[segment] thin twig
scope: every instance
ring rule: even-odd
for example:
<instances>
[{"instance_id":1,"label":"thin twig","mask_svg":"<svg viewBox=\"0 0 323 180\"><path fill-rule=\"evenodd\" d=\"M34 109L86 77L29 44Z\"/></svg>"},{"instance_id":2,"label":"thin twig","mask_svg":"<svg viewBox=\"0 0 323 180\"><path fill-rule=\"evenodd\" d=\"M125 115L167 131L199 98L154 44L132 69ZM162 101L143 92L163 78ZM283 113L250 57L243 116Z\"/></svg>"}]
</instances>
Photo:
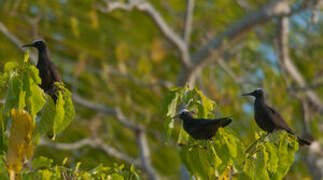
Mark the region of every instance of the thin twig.
<instances>
[{"instance_id":1,"label":"thin twig","mask_svg":"<svg viewBox=\"0 0 323 180\"><path fill-rule=\"evenodd\" d=\"M179 50L181 57L181 61L185 68L191 68L192 64L191 62L187 44L186 43L183 39L181 39L179 35L173 31L170 27L162 17L160 13L147 1L143 0L131 0L127 3L117 2L112 2L108 0L106 0L106 7L103 7L99 6L98 8L101 12L108 13L114 10L119 9L129 11L135 8L147 14L153 21L157 26L164 36Z\"/></svg>"},{"instance_id":2,"label":"thin twig","mask_svg":"<svg viewBox=\"0 0 323 180\"><path fill-rule=\"evenodd\" d=\"M76 142L70 143L65 143L51 142L40 138L39 145L52 147L53 148L63 150L76 150L81 148L85 146L89 146L94 148L98 148L102 150L107 154L112 157L126 161L128 163L133 164L139 167L141 165L138 159L133 158L128 156L128 155L122 153L112 147L107 145L103 140L97 138L95 139L89 138L85 138Z\"/></svg>"},{"instance_id":3,"label":"thin twig","mask_svg":"<svg viewBox=\"0 0 323 180\"><path fill-rule=\"evenodd\" d=\"M187 5L185 19L184 36L184 40L189 47L191 33L192 31L192 24L193 16L194 4L194 0L187 0Z\"/></svg>"},{"instance_id":4,"label":"thin twig","mask_svg":"<svg viewBox=\"0 0 323 180\"><path fill-rule=\"evenodd\" d=\"M187 83L191 85L195 83L196 77L207 63L206 63L210 58L218 55L221 51L229 46L231 42L232 42L243 37L243 35L247 32L251 30L256 26L267 23L273 18L283 16L290 16L306 8L306 4L304 3L290 10L282 7L288 0L271 0L260 9L254 12L248 14L243 18L231 26L225 31L212 39L203 46L192 55L191 59L193 64L193 68L188 71L182 71L179 75L178 85L184 85Z\"/></svg>"},{"instance_id":5,"label":"thin twig","mask_svg":"<svg viewBox=\"0 0 323 180\"><path fill-rule=\"evenodd\" d=\"M145 132L147 131L144 126L138 125L130 122L128 118L125 117L125 116L119 107L114 108L114 109L109 107L103 106L86 100L77 95L73 95L73 100L77 103L90 109L103 112L112 115L116 116L120 123L124 126L128 128L133 131L134 134L136 134L136 139L140 153L139 152L140 165L139 167L143 169L146 172L150 179L156 180L160 179L157 173L151 164L149 148ZM100 141L102 145L98 146L103 149L109 150L107 145Z\"/></svg>"},{"instance_id":6,"label":"thin twig","mask_svg":"<svg viewBox=\"0 0 323 180\"><path fill-rule=\"evenodd\" d=\"M0 30L15 46L16 44L16 46L20 51L24 53L26 52L24 48L22 48L23 43L14 35L10 32L2 22L0 22ZM37 63L36 56L35 54L31 52L30 55L30 57L33 63L35 64Z\"/></svg>"},{"instance_id":7,"label":"thin twig","mask_svg":"<svg viewBox=\"0 0 323 180\"><path fill-rule=\"evenodd\" d=\"M147 173L149 177L149 179L156 180L160 179L159 178L156 172L151 164L150 152L147 140L146 135L143 131L139 131L137 134L137 141L139 148L140 159L143 167Z\"/></svg>"},{"instance_id":8,"label":"thin twig","mask_svg":"<svg viewBox=\"0 0 323 180\"><path fill-rule=\"evenodd\" d=\"M279 19L278 30L278 54L281 65L283 68L293 80L293 81L297 83L298 86L303 87L307 87L306 82L304 78L290 58L289 53L289 47L288 43L289 29L288 30L289 22L289 18L287 17L282 17ZM321 114L323 114L323 104L320 99L316 92L310 89L306 89L305 93L310 102L316 107Z\"/></svg>"}]
</instances>

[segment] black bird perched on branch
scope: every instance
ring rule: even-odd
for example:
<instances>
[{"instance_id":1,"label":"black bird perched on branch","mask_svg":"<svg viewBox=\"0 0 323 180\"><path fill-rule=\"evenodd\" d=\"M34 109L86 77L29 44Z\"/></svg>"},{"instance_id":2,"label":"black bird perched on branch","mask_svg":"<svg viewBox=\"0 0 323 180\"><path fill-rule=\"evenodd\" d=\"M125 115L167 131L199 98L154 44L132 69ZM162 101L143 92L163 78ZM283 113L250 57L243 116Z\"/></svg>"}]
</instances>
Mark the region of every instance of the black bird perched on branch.
<instances>
[{"instance_id":1,"label":"black bird perched on branch","mask_svg":"<svg viewBox=\"0 0 323 180\"><path fill-rule=\"evenodd\" d=\"M183 126L185 131L191 136L195 139L211 139L216 133L219 127L224 127L230 124L232 120L231 119L227 117L216 119L198 119L193 117L193 112L190 111L186 109L182 109L174 118L179 118L183 120Z\"/></svg>"},{"instance_id":2,"label":"black bird perched on branch","mask_svg":"<svg viewBox=\"0 0 323 180\"><path fill-rule=\"evenodd\" d=\"M23 45L23 47L34 47L38 49L38 60L37 67L39 70L39 75L42 81L40 86L44 91L46 93L52 97L55 103L57 99L56 93L57 89L57 87L53 84L56 82L60 82L62 81L61 77L58 72L57 67L53 64L48 55L48 51L47 46L45 42L41 40L37 41L33 42L35 43Z\"/></svg>"},{"instance_id":3,"label":"black bird perched on branch","mask_svg":"<svg viewBox=\"0 0 323 180\"><path fill-rule=\"evenodd\" d=\"M279 130L284 130L293 135L296 135L293 131L288 125L282 117L277 111L265 104L263 89L257 89L252 92L243 94L241 95L246 96L253 96L255 97L254 110L255 120L258 126L265 131L271 133L274 131ZM300 145L309 145L312 143L311 142L307 140L297 136L298 141Z\"/></svg>"}]
</instances>

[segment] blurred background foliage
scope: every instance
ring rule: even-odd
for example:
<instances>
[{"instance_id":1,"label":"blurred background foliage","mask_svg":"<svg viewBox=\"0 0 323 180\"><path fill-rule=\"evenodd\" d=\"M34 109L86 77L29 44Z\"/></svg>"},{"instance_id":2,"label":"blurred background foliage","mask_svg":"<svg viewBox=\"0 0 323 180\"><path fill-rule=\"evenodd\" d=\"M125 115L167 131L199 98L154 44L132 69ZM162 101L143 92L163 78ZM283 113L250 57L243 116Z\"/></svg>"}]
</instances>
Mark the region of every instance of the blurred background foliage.
<instances>
[{"instance_id":1,"label":"blurred background foliage","mask_svg":"<svg viewBox=\"0 0 323 180\"><path fill-rule=\"evenodd\" d=\"M179 154L180 150L175 141L166 141L166 130L163 125L165 116L163 106L169 87L176 86L179 72L182 68L178 51L161 33L153 21L144 13L135 9L131 11L115 10L107 13L100 10L106 6L104 1L96 0L73 1L69 0L0 0L0 22L4 24L9 31L24 43L29 43L37 39L43 39L47 42L52 60L58 67L66 84L72 93L94 103L112 107L120 107L128 120L149 129L147 135L153 167L163 179L179 179L182 164ZM277 52L277 19L257 27L223 51L223 56L210 59L198 79L196 85L207 97L215 101L220 115L232 115L234 123L230 126L241 138L245 139L244 144L250 144L254 136L254 131L260 131L253 119L252 101L240 97L241 93L262 86L267 94L267 102L275 107L296 132L304 135L303 106L295 94L303 97L305 91L295 85L280 69ZM322 33L323 22L319 10L304 10L291 16L290 21L289 49L291 58L309 86L315 91L323 101L323 69L322 50L323 44ZM98 136L108 145L132 157L136 157L139 152L133 132L121 124L115 117L96 111L75 103L76 115L74 120L67 130L57 136L57 142L72 143L87 137ZM224 1L200 0L195 2L190 46L189 51L194 52L207 42L249 13L260 8L267 0L228 0ZM96 167L99 163L110 164L123 161L107 154L103 151L94 147L86 146L73 150L60 150L43 144L35 149L35 156L44 156L52 159L59 164L65 157L69 157L71 165L82 161L81 169L87 170ZM149 1L159 12L170 27L182 37L185 24L186 1L178 0L153 0ZM307 179L313 177L310 166L305 159L310 152L306 149L301 149L296 155L294 164L285 179ZM22 61L24 54L5 34L0 33L0 68L8 61ZM310 106L309 121L310 134L322 147L323 135L323 122L322 115ZM294 5L303 1L293 0Z\"/></svg>"}]
</instances>

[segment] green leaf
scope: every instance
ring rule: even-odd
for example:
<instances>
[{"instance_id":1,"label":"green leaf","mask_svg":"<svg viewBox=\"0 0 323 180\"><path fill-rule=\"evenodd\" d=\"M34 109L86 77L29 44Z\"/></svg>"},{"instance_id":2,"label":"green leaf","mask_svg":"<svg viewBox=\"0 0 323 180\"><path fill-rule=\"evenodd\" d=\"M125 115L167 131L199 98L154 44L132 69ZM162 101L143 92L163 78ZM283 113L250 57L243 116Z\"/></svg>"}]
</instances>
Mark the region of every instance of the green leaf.
<instances>
[{"instance_id":1,"label":"green leaf","mask_svg":"<svg viewBox=\"0 0 323 180\"><path fill-rule=\"evenodd\" d=\"M24 55L24 63L27 63L29 59L29 51L28 49Z\"/></svg>"},{"instance_id":2,"label":"green leaf","mask_svg":"<svg viewBox=\"0 0 323 180\"><path fill-rule=\"evenodd\" d=\"M58 91L58 98L56 104L56 115L54 121L54 125L53 129L54 131L54 135L62 131L67 127L69 126L73 119L75 115L75 111L72 100L72 95L68 90L64 88L64 91Z\"/></svg>"},{"instance_id":3,"label":"green leaf","mask_svg":"<svg viewBox=\"0 0 323 180\"><path fill-rule=\"evenodd\" d=\"M46 102L45 96L43 90L37 85L33 83L31 87L30 88L31 95L28 99L28 105L29 103L31 113L33 116L37 114L44 106Z\"/></svg>"},{"instance_id":4,"label":"green leaf","mask_svg":"<svg viewBox=\"0 0 323 180\"><path fill-rule=\"evenodd\" d=\"M205 96L204 96L202 92L196 89L195 88L195 92L199 95L202 107L202 110L203 118L207 118L208 113L214 110L214 105L215 103L211 100L209 99Z\"/></svg>"},{"instance_id":5,"label":"green leaf","mask_svg":"<svg viewBox=\"0 0 323 180\"><path fill-rule=\"evenodd\" d=\"M53 160L43 156L39 156L41 157L34 158L32 161L32 166L34 169L45 168L50 168L52 166L53 162Z\"/></svg>"},{"instance_id":6,"label":"green leaf","mask_svg":"<svg viewBox=\"0 0 323 180\"><path fill-rule=\"evenodd\" d=\"M110 175L110 178L107 179L110 179L111 178L111 180L124 180L124 177L119 174L115 173L114 173Z\"/></svg>"},{"instance_id":7,"label":"green leaf","mask_svg":"<svg viewBox=\"0 0 323 180\"><path fill-rule=\"evenodd\" d=\"M7 143L6 145L5 140L6 136L4 134L5 130L5 126L3 125L5 125L3 117L4 116L0 116L0 156L7 148ZM0 114L4 113L3 112L3 105L0 105ZM1 162L1 158L0 160Z\"/></svg>"},{"instance_id":8,"label":"green leaf","mask_svg":"<svg viewBox=\"0 0 323 180\"><path fill-rule=\"evenodd\" d=\"M37 69L38 68L32 65L29 65L27 68L29 77L31 77L36 84L39 85L41 84L41 78L39 76L39 70Z\"/></svg>"},{"instance_id":9,"label":"green leaf","mask_svg":"<svg viewBox=\"0 0 323 180\"><path fill-rule=\"evenodd\" d=\"M21 111L23 110L26 105L25 101L26 93L25 91L20 91L19 96L18 110Z\"/></svg>"},{"instance_id":10,"label":"green leaf","mask_svg":"<svg viewBox=\"0 0 323 180\"><path fill-rule=\"evenodd\" d=\"M229 150L230 154L233 158L236 158L238 154L238 147L237 147L238 145L236 141L237 141L236 137L235 137L228 133L222 128L217 132L222 134L223 141L224 140L228 150Z\"/></svg>"},{"instance_id":11,"label":"green leaf","mask_svg":"<svg viewBox=\"0 0 323 180\"><path fill-rule=\"evenodd\" d=\"M7 62L4 67L4 72L11 73L19 66L18 63L11 61L9 62Z\"/></svg>"},{"instance_id":12,"label":"green leaf","mask_svg":"<svg viewBox=\"0 0 323 180\"><path fill-rule=\"evenodd\" d=\"M278 164L277 172L274 174L273 179L281 179L286 175L289 170L290 167L294 161L295 152L298 150L298 143L296 137L295 137L291 140L289 140L289 135L288 133L283 131L283 132L278 133L274 133L281 136L278 137L280 138L279 140L278 151L277 149L279 159Z\"/></svg>"},{"instance_id":13,"label":"green leaf","mask_svg":"<svg viewBox=\"0 0 323 180\"><path fill-rule=\"evenodd\" d=\"M66 92L65 90L63 97L65 103L64 104L64 109L65 113L64 118L64 122L60 127L58 130L58 132L60 132L67 128L68 127L74 118L75 114L75 111L73 103L71 94Z\"/></svg>"},{"instance_id":14,"label":"green leaf","mask_svg":"<svg viewBox=\"0 0 323 180\"><path fill-rule=\"evenodd\" d=\"M247 160L244 167L244 173L246 173L246 175L251 179L249 180L254 180L256 175L255 166L255 164L253 160Z\"/></svg>"},{"instance_id":15,"label":"green leaf","mask_svg":"<svg viewBox=\"0 0 323 180\"><path fill-rule=\"evenodd\" d=\"M52 139L55 139L56 134L59 133L62 128L60 127L64 125L63 123L64 123L65 110L64 107L65 102L63 98L62 92L58 91L58 97L56 103L56 108L54 120L53 125L53 132L54 138Z\"/></svg>"},{"instance_id":16,"label":"green leaf","mask_svg":"<svg viewBox=\"0 0 323 180\"><path fill-rule=\"evenodd\" d=\"M255 165L255 174L254 179L257 180L268 180L270 179L268 174L266 164L268 160L268 154L264 149L263 145L260 145L259 148L261 149L257 155Z\"/></svg>"},{"instance_id":17,"label":"green leaf","mask_svg":"<svg viewBox=\"0 0 323 180\"><path fill-rule=\"evenodd\" d=\"M175 92L171 92L170 95L167 96L166 101L168 101L167 106L168 111L167 112L166 116L171 117L175 116L176 115L176 111L178 102L180 95L177 91L173 91Z\"/></svg>"},{"instance_id":18,"label":"green leaf","mask_svg":"<svg viewBox=\"0 0 323 180\"><path fill-rule=\"evenodd\" d=\"M16 107L19 103L20 92L22 89L22 82L17 75L13 74L9 81L9 85L5 99L6 101L3 113L4 117L4 124L6 128L7 121L9 118L9 113L12 108Z\"/></svg>"},{"instance_id":19,"label":"green leaf","mask_svg":"<svg viewBox=\"0 0 323 180\"><path fill-rule=\"evenodd\" d=\"M33 117L42 109L46 102L44 93L42 89L35 83L34 78L33 79L30 75L32 74L24 72L23 75L23 88L27 95L26 98L27 105L28 109Z\"/></svg>"},{"instance_id":20,"label":"green leaf","mask_svg":"<svg viewBox=\"0 0 323 180\"><path fill-rule=\"evenodd\" d=\"M53 127L55 115L56 114L55 105L55 104L51 97L48 97L47 103L46 103L42 112L41 113L39 121L38 121L34 135L34 141L32 142L37 143L39 138L39 137L51 131Z\"/></svg>"},{"instance_id":21,"label":"green leaf","mask_svg":"<svg viewBox=\"0 0 323 180\"><path fill-rule=\"evenodd\" d=\"M178 144L182 144L182 143L184 144L188 141L189 137L189 136L185 131L183 127L183 121L180 121L180 129L177 141Z\"/></svg>"},{"instance_id":22,"label":"green leaf","mask_svg":"<svg viewBox=\"0 0 323 180\"><path fill-rule=\"evenodd\" d=\"M267 142L263 145L265 146L265 151L268 153L269 157L267 164L268 170L269 171L272 173L275 173L277 171L279 158L278 159L278 154L276 146L272 143Z\"/></svg>"},{"instance_id":23,"label":"green leaf","mask_svg":"<svg viewBox=\"0 0 323 180\"><path fill-rule=\"evenodd\" d=\"M174 128L174 120L173 118L176 114L176 110L180 96L179 92L178 94L178 89L174 89L173 91L169 92L165 99L165 105L163 106L168 107L164 109L167 109L166 113L165 126L167 129L167 137L169 138L171 135Z\"/></svg>"}]
</instances>

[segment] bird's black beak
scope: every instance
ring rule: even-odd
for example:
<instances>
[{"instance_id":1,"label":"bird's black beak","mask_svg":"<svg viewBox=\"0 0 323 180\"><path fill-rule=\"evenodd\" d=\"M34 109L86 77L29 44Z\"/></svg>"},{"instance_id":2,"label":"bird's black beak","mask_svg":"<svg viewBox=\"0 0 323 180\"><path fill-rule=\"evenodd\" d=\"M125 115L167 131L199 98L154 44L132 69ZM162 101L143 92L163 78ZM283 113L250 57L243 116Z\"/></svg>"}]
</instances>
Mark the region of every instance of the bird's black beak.
<instances>
[{"instance_id":1,"label":"bird's black beak","mask_svg":"<svg viewBox=\"0 0 323 180\"><path fill-rule=\"evenodd\" d=\"M30 44L26 44L21 47L35 47L34 44L34 43Z\"/></svg>"},{"instance_id":2,"label":"bird's black beak","mask_svg":"<svg viewBox=\"0 0 323 180\"><path fill-rule=\"evenodd\" d=\"M241 95L243 96L253 96L253 92L249 92L251 93L245 93Z\"/></svg>"}]
</instances>

